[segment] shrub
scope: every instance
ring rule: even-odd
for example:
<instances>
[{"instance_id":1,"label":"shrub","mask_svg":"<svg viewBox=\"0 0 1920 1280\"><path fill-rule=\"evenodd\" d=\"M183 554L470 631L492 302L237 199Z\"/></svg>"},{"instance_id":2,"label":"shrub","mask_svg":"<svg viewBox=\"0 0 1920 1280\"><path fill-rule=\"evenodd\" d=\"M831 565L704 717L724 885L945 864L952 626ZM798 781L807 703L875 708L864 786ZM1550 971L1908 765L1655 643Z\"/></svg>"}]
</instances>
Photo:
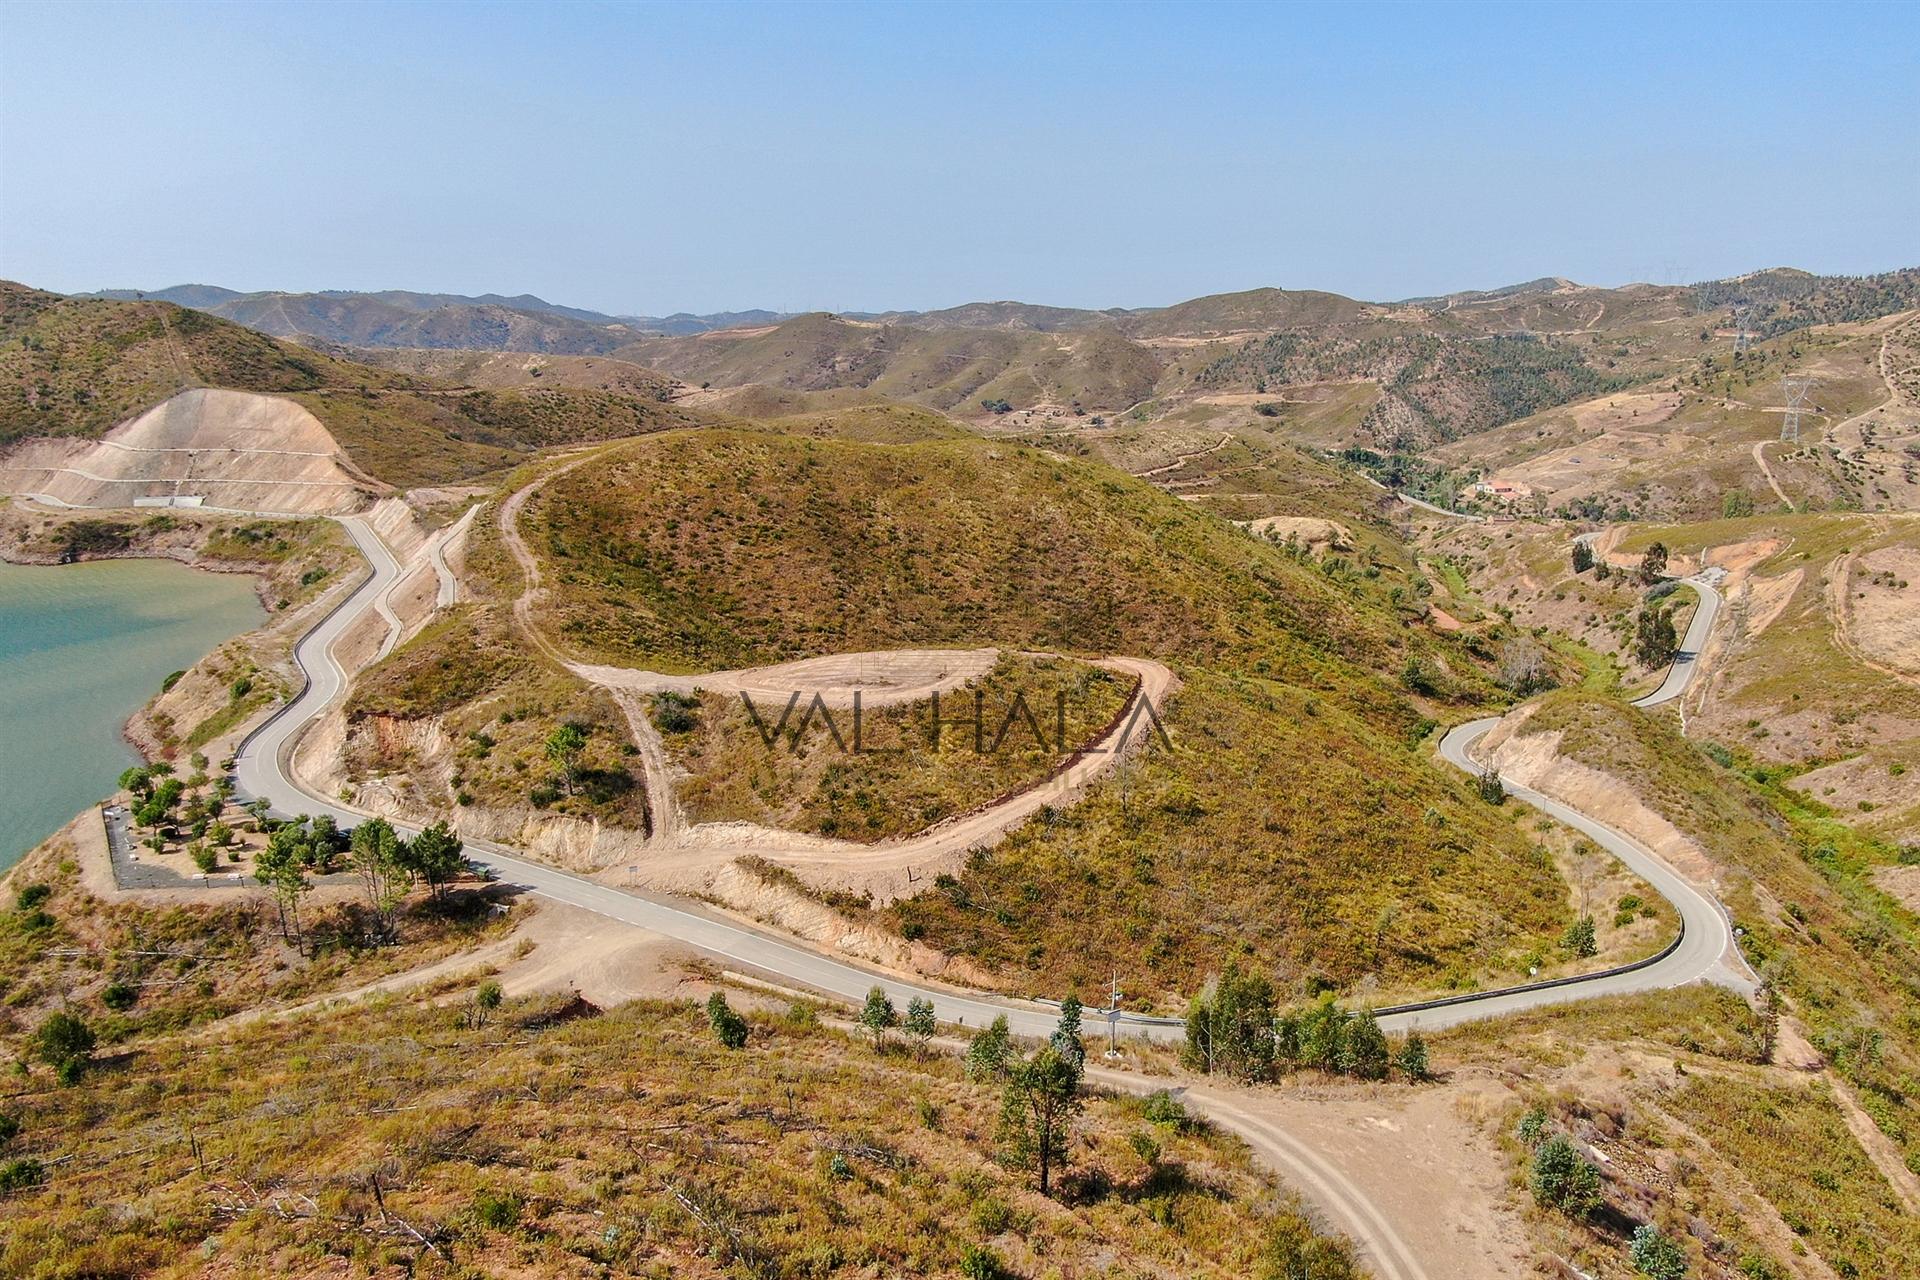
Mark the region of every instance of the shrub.
<instances>
[{"instance_id":1,"label":"shrub","mask_svg":"<svg viewBox=\"0 0 1920 1280\"><path fill-rule=\"evenodd\" d=\"M1557 1209L1571 1217L1584 1217L1602 1204L1601 1179L1598 1169L1582 1157L1567 1137L1556 1135L1540 1145L1534 1152L1529 1182L1536 1202L1543 1206Z\"/></svg>"},{"instance_id":2,"label":"shrub","mask_svg":"<svg viewBox=\"0 0 1920 1280\"><path fill-rule=\"evenodd\" d=\"M1150 1122L1164 1127L1179 1128L1187 1125L1188 1115L1185 1105L1164 1089L1148 1095L1142 1105L1142 1115Z\"/></svg>"},{"instance_id":3,"label":"shrub","mask_svg":"<svg viewBox=\"0 0 1920 1280\"><path fill-rule=\"evenodd\" d=\"M4 1148L20 1133L20 1124L17 1118L8 1113L0 1112L0 1148Z\"/></svg>"},{"instance_id":4,"label":"shrub","mask_svg":"<svg viewBox=\"0 0 1920 1280\"><path fill-rule=\"evenodd\" d=\"M107 986L101 993L102 1003L108 1008L115 1011L124 1011L131 1008L138 999L138 990L126 982L116 981Z\"/></svg>"},{"instance_id":5,"label":"shrub","mask_svg":"<svg viewBox=\"0 0 1920 1280\"><path fill-rule=\"evenodd\" d=\"M56 1069L63 1082L71 1082L70 1077L76 1079L90 1059L95 1042L94 1032L83 1020L63 1010L50 1015L35 1032L35 1044L41 1060Z\"/></svg>"},{"instance_id":6,"label":"shrub","mask_svg":"<svg viewBox=\"0 0 1920 1280\"><path fill-rule=\"evenodd\" d=\"M664 734L679 734L689 732L697 727L699 722L695 713L698 706L697 698L674 692L665 692L654 696L652 703L652 719L655 725Z\"/></svg>"},{"instance_id":7,"label":"shrub","mask_svg":"<svg viewBox=\"0 0 1920 1280\"><path fill-rule=\"evenodd\" d=\"M998 1256L990 1249L977 1244L967 1246L963 1252L960 1263L960 1272L964 1280L1000 1280L1008 1274Z\"/></svg>"},{"instance_id":8,"label":"shrub","mask_svg":"<svg viewBox=\"0 0 1920 1280\"><path fill-rule=\"evenodd\" d=\"M737 1012L731 1009L723 993L716 991L710 995L706 1004L706 1012L710 1027L721 1044L728 1049L738 1049L744 1047L748 1038L749 1029L746 1020Z\"/></svg>"},{"instance_id":9,"label":"shrub","mask_svg":"<svg viewBox=\"0 0 1920 1280\"><path fill-rule=\"evenodd\" d=\"M1591 915L1584 915L1572 922L1563 933L1560 943L1573 955L1580 958L1587 958L1596 955L1598 950L1595 933L1595 921Z\"/></svg>"},{"instance_id":10,"label":"shrub","mask_svg":"<svg viewBox=\"0 0 1920 1280\"><path fill-rule=\"evenodd\" d=\"M1636 1269L1653 1280L1682 1280L1689 1268L1688 1258L1681 1246L1661 1233L1655 1225L1649 1223L1640 1225L1635 1231L1629 1248L1629 1257Z\"/></svg>"},{"instance_id":11,"label":"shrub","mask_svg":"<svg viewBox=\"0 0 1920 1280\"><path fill-rule=\"evenodd\" d=\"M44 1171L39 1161L23 1156L0 1165L0 1194L37 1186L43 1179Z\"/></svg>"},{"instance_id":12,"label":"shrub","mask_svg":"<svg viewBox=\"0 0 1920 1280\"><path fill-rule=\"evenodd\" d=\"M1424 1040L1417 1031L1410 1031L1400 1049L1396 1059L1396 1064L1410 1082L1421 1082L1431 1078L1427 1047Z\"/></svg>"},{"instance_id":13,"label":"shrub","mask_svg":"<svg viewBox=\"0 0 1920 1280\"><path fill-rule=\"evenodd\" d=\"M516 1194L482 1191L475 1194L473 1201L473 1214L476 1222L485 1227L496 1230L508 1230L517 1225L522 1211L522 1201Z\"/></svg>"},{"instance_id":14,"label":"shrub","mask_svg":"<svg viewBox=\"0 0 1920 1280\"><path fill-rule=\"evenodd\" d=\"M44 883L34 883L22 887L17 891L16 898L17 908L22 911L30 911L38 907L49 899L52 893L52 887Z\"/></svg>"}]
</instances>

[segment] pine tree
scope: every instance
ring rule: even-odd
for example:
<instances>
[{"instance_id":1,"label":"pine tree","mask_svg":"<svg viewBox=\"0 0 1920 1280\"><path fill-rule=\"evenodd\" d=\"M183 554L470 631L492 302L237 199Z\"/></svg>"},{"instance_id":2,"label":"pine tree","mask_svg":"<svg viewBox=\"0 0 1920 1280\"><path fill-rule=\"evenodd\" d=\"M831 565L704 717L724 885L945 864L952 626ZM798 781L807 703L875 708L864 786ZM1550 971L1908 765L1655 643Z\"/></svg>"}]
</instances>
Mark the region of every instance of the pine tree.
<instances>
[{"instance_id":1,"label":"pine tree","mask_svg":"<svg viewBox=\"0 0 1920 1280\"><path fill-rule=\"evenodd\" d=\"M1051 1044L1039 1050L1031 1060L1018 1063L1011 1068L1003 1095L1000 1136L1010 1158L1020 1166L1036 1168L1040 1193L1050 1195L1053 1170L1067 1160L1069 1126L1084 1104L1079 1094L1080 1074Z\"/></svg>"}]
</instances>

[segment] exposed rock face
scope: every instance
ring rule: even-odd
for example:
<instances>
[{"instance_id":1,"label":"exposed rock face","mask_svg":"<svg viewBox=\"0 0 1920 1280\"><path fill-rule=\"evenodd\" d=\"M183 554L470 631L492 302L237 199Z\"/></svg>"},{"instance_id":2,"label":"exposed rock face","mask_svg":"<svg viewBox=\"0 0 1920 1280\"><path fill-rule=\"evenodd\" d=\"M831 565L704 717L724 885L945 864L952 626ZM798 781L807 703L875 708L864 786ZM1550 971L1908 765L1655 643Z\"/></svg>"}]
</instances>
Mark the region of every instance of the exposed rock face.
<instances>
[{"instance_id":1,"label":"exposed rock face","mask_svg":"<svg viewBox=\"0 0 1920 1280\"><path fill-rule=\"evenodd\" d=\"M177 505L284 514L340 514L361 509L382 486L357 472L323 424L302 406L290 400L238 391L199 388L183 391L96 441L60 439L26 441L0 461L0 492L41 497L59 505L79 507L128 507L138 505Z\"/></svg>"}]
</instances>

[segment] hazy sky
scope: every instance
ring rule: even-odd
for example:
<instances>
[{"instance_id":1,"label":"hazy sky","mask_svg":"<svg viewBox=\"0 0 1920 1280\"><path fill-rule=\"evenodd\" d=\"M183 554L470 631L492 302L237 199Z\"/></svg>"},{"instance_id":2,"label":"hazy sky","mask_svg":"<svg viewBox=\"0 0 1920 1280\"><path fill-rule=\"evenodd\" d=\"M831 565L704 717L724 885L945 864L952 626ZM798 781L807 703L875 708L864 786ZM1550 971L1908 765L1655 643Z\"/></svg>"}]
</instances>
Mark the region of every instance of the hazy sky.
<instances>
[{"instance_id":1,"label":"hazy sky","mask_svg":"<svg viewBox=\"0 0 1920 1280\"><path fill-rule=\"evenodd\" d=\"M610 311L931 307L1004 297L1068 305L1148 305L1267 284L1387 299L1561 274L1592 283L1694 280L1779 264L1850 274L1920 263L1920 5L1143 6L586 5L35 5L0 3L0 274L63 291L205 282L245 289L382 288L519 293Z\"/></svg>"}]
</instances>

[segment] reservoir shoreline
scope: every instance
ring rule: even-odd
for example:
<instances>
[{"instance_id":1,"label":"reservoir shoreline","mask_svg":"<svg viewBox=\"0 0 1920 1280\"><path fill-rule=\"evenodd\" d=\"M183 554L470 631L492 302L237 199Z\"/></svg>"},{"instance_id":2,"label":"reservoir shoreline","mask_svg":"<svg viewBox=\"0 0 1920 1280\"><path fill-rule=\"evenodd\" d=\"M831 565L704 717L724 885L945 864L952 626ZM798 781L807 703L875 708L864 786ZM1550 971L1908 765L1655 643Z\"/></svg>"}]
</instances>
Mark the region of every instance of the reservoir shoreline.
<instances>
[{"instance_id":1,"label":"reservoir shoreline","mask_svg":"<svg viewBox=\"0 0 1920 1280\"><path fill-rule=\"evenodd\" d=\"M175 752L145 730L168 672L191 670L222 649L272 627L279 618L269 564L210 560L184 548L137 547L67 556L40 553L0 542L0 571L12 579L0 601L12 614L0 695L16 734L5 771L19 783L0 818L0 874L87 808L114 794L119 770L131 759L154 760ZM105 562L171 563L181 569L130 579L97 572ZM244 594L231 589L208 591L195 572L250 578ZM62 580L67 573L88 575L84 579Z\"/></svg>"}]
</instances>

